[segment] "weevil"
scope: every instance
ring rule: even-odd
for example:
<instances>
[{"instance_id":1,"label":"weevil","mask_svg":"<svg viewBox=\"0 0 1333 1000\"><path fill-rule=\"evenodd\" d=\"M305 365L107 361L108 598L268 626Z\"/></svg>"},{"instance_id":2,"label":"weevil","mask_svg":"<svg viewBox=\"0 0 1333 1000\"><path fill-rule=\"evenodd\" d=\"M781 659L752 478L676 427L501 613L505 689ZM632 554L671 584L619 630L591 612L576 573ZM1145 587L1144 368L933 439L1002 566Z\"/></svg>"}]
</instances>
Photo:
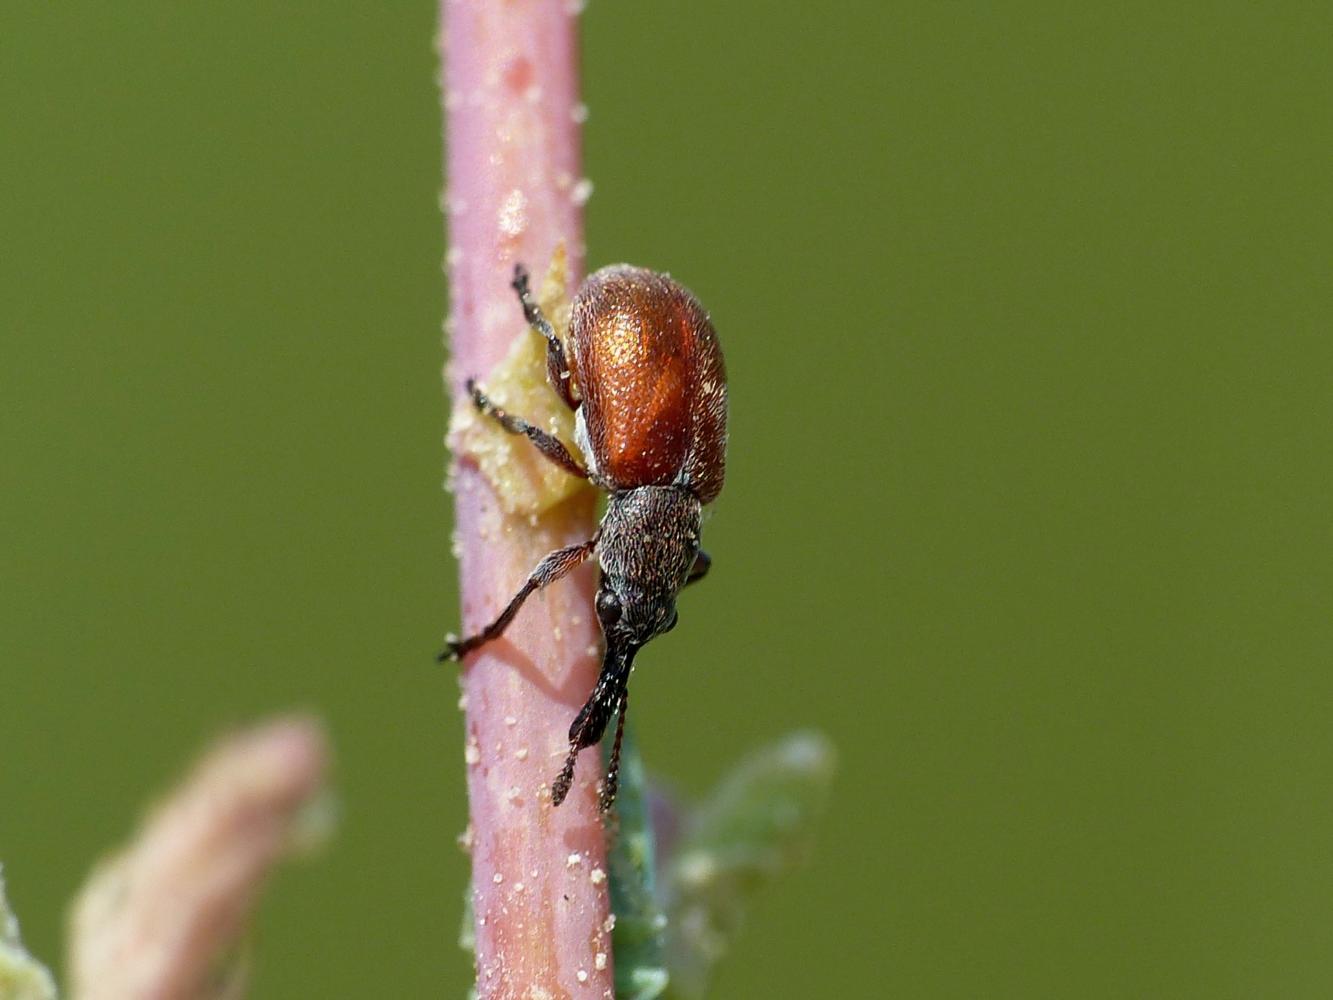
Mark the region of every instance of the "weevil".
<instances>
[{"instance_id":1,"label":"weevil","mask_svg":"<svg viewBox=\"0 0 1333 1000\"><path fill-rule=\"evenodd\" d=\"M586 466L556 437L494 404L473 378L466 383L473 405L511 433L526 436L547 460L607 492L606 510L594 537L545 556L499 615L477 634L449 641L439 660L460 660L471 650L502 635L530 594L556 581L595 553L601 570L594 606L605 641L604 658L596 685L569 728L567 759L552 784L552 801L557 807L569 793L579 752L600 742L613 714L618 714L614 743L599 804L604 812L615 800L632 662L643 645L677 625L676 594L706 574L712 561L700 547L701 509L721 493L725 473L727 386L722 350L707 312L691 292L665 274L625 264L606 266L586 278L573 299L570 327L571 359L530 291L528 274L521 264L515 267L512 283L528 324L545 339L547 377L559 397L575 414L575 438Z\"/></svg>"}]
</instances>

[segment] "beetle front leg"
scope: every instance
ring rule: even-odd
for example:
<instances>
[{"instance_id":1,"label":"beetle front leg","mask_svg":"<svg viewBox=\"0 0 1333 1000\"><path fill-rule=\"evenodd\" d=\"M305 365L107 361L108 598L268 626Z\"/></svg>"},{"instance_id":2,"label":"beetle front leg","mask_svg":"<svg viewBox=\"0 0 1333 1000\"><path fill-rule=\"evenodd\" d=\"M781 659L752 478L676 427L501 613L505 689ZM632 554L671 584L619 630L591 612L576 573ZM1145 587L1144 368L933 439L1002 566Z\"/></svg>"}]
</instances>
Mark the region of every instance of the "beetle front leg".
<instances>
[{"instance_id":1,"label":"beetle front leg","mask_svg":"<svg viewBox=\"0 0 1333 1000\"><path fill-rule=\"evenodd\" d=\"M445 650L438 655L437 661L458 660L477 647L500 636L512 621L527 598L534 592L560 579L580 564L594 551L597 541L596 537L588 541L554 551L544 557L498 617L477 634L461 639L447 637Z\"/></svg>"},{"instance_id":2,"label":"beetle front leg","mask_svg":"<svg viewBox=\"0 0 1333 1000\"><path fill-rule=\"evenodd\" d=\"M482 391L473 379L469 379L465 385L477 409L496 420L507 432L527 436L544 456L570 474L585 479L589 478L588 472L573 456L559 439L521 418L509 413L495 405Z\"/></svg>"},{"instance_id":3,"label":"beetle front leg","mask_svg":"<svg viewBox=\"0 0 1333 1000\"><path fill-rule=\"evenodd\" d=\"M518 295L526 319L530 326L547 341L547 376L552 386L570 409L576 409L578 405L572 394L572 378L563 347L552 326L531 294L529 286L529 276L522 264L516 264L511 286Z\"/></svg>"},{"instance_id":4,"label":"beetle front leg","mask_svg":"<svg viewBox=\"0 0 1333 1000\"><path fill-rule=\"evenodd\" d=\"M701 579L706 576L711 566L711 559L707 553L700 549L696 555L694 562L688 574L684 585L687 586Z\"/></svg>"}]
</instances>

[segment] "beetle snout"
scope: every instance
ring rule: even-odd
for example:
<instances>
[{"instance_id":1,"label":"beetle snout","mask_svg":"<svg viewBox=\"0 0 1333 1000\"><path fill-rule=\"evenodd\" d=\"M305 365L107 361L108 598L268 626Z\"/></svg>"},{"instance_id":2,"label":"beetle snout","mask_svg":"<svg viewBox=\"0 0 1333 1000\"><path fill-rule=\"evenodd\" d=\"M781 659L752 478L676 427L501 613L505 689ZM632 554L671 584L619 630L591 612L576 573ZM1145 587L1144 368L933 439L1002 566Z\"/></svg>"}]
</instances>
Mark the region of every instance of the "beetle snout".
<instances>
[{"instance_id":1,"label":"beetle snout","mask_svg":"<svg viewBox=\"0 0 1333 1000\"><path fill-rule=\"evenodd\" d=\"M640 607L640 612L634 625L639 643L645 642L670 630L674 625L677 617L674 600L667 598L645 601Z\"/></svg>"},{"instance_id":2,"label":"beetle snout","mask_svg":"<svg viewBox=\"0 0 1333 1000\"><path fill-rule=\"evenodd\" d=\"M604 615L602 610L612 608L613 598L599 596L599 613L604 631L609 641L613 639L638 646L671 629L676 617L674 595L647 595L622 591L618 598L614 598L614 612Z\"/></svg>"}]
</instances>

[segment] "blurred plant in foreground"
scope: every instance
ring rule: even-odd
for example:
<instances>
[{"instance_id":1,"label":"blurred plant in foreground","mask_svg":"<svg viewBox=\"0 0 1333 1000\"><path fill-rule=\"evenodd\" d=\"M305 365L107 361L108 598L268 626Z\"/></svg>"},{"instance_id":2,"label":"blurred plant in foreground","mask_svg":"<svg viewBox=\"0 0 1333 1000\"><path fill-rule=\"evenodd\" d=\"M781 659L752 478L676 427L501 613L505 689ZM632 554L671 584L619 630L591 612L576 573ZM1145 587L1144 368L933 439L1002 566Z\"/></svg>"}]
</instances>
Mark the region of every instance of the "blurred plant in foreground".
<instances>
[{"instance_id":1,"label":"blurred plant in foreground","mask_svg":"<svg viewBox=\"0 0 1333 1000\"><path fill-rule=\"evenodd\" d=\"M130 843L97 866L74 904L69 927L69 991L74 1000L126 1000L151 997L155 1000L229 1000L243 994L248 972L243 937L269 872L282 858L307 852L322 843L333 829L334 809L323 784L329 753L321 727L312 719L288 716L224 738L153 811ZM4 907L0 885L0 1000L46 1000L56 995L50 974L21 949L13 916Z\"/></svg>"}]
</instances>

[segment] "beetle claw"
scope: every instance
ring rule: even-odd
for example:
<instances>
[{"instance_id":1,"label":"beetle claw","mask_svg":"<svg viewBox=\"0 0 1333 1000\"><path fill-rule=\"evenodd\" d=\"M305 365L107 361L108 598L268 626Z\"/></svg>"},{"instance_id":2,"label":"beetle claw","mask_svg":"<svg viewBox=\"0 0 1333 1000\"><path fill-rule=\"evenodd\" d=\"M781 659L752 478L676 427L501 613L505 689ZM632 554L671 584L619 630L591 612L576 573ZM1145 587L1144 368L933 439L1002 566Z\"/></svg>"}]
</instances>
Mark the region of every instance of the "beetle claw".
<instances>
[{"instance_id":1,"label":"beetle claw","mask_svg":"<svg viewBox=\"0 0 1333 1000\"><path fill-rule=\"evenodd\" d=\"M445 640L445 647L443 651L437 655L437 662L441 663L460 660L462 643L456 635L451 633L446 635Z\"/></svg>"}]
</instances>

